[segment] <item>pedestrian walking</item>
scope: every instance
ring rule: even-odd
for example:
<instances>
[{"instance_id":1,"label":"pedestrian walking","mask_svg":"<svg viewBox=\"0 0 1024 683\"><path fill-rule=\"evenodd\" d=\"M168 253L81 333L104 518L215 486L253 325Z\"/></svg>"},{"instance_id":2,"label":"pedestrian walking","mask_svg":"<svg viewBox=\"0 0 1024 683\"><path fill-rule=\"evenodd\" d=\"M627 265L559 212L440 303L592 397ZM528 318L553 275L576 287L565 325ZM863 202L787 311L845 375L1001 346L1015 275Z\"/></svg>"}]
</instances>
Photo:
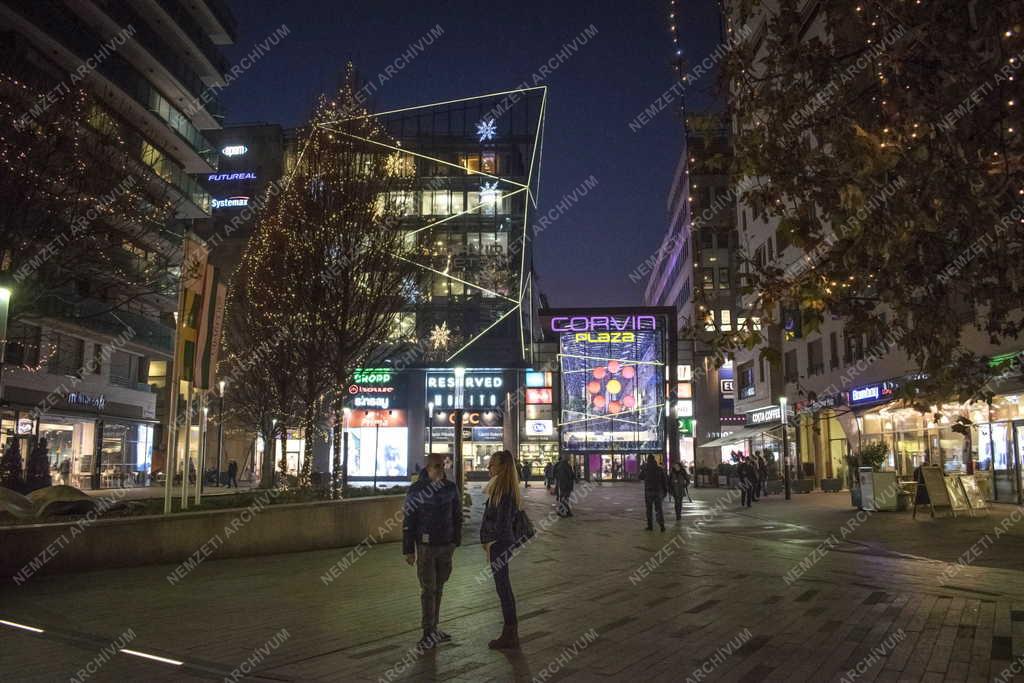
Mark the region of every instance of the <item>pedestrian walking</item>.
<instances>
[{"instance_id":1,"label":"pedestrian walking","mask_svg":"<svg viewBox=\"0 0 1024 683\"><path fill-rule=\"evenodd\" d=\"M661 531L665 531L665 527L663 507L663 499L667 495L669 488L667 476L664 470L658 463L654 455L649 454L646 462L641 469L640 479L644 481L645 510L647 523L646 530L652 530L652 509L656 516Z\"/></svg>"},{"instance_id":2,"label":"pedestrian walking","mask_svg":"<svg viewBox=\"0 0 1024 683\"><path fill-rule=\"evenodd\" d=\"M684 496L692 502L688 495L689 475L684 467L680 463L676 463L671 467L670 482L670 489L674 499L676 520L681 520L682 502Z\"/></svg>"},{"instance_id":3,"label":"pedestrian walking","mask_svg":"<svg viewBox=\"0 0 1024 683\"><path fill-rule=\"evenodd\" d=\"M524 488L529 488L529 482L532 475L532 467L529 461L524 461L522 467L522 479L524 483Z\"/></svg>"},{"instance_id":4,"label":"pedestrian walking","mask_svg":"<svg viewBox=\"0 0 1024 683\"><path fill-rule=\"evenodd\" d=\"M500 603L504 623L501 635L487 644L490 649L519 649L518 626L515 601L509 577L509 565L515 541L513 530L516 515L522 508L522 494L518 487L514 457L508 450L495 452L491 457L488 470L491 477L485 489L487 497L480 532L480 540L489 563Z\"/></svg>"},{"instance_id":5,"label":"pedestrian walking","mask_svg":"<svg viewBox=\"0 0 1024 683\"><path fill-rule=\"evenodd\" d=\"M66 486L70 484L70 479L71 463L70 458L65 457L62 461L59 467L59 471L62 483Z\"/></svg>"},{"instance_id":6,"label":"pedestrian walking","mask_svg":"<svg viewBox=\"0 0 1024 683\"><path fill-rule=\"evenodd\" d=\"M756 457L756 465L758 470L761 487L761 495L768 496L768 475L769 471L767 459L761 454L757 452Z\"/></svg>"},{"instance_id":7,"label":"pedestrian walking","mask_svg":"<svg viewBox=\"0 0 1024 683\"><path fill-rule=\"evenodd\" d=\"M751 507L753 496L753 490L756 483L756 478L753 472L753 467L747 458L740 461L737 467L737 474L739 478L739 485L741 489L741 507Z\"/></svg>"},{"instance_id":8,"label":"pedestrian walking","mask_svg":"<svg viewBox=\"0 0 1024 683\"><path fill-rule=\"evenodd\" d=\"M574 488L575 480L573 469L568 460L570 455L563 453L560 460L555 465L552 472L555 484L555 490L557 501L557 508L559 517L570 517L574 516L571 510L569 502L571 494Z\"/></svg>"},{"instance_id":9,"label":"pedestrian walking","mask_svg":"<svg viewBox=\"0 0 1024 683\"><path fill-rule=\"evenodd\" d=\"M552 483L553 477L552 473L553 467L553 463L547 462L544 468L544 478L545 486L548 492L551 493L553 484Z\"/></svg>"},{"instance_id":10,"label":"pedestrian walking","mask_svg":"<svg viewBox=\"0 0 1024 683\"><path fill-rule=\"evenodd\" d=\"M403 540L403 553L408 564L415 565L421 591L421 615L422 637L417 646L427 649L451 640L451 636L438 627L444 585L452 572L454 549L461 544L462 510L456 485L445 478L444 454L431 454L417 481L410 486L404 503Z\"/></svg>"},{"instance_id":11,"label":"pedestrian walking","mask_svg":"<svg viewBox=\"0 0 1024 683\"><path fill-rule=\"evenodd\" d=\"M227 486L229 489L233 484L236 489L238 488L237 474L238 470L238 463L234 460L230 460L227 472L228 477Z\"/></svg>"}]
</instances>

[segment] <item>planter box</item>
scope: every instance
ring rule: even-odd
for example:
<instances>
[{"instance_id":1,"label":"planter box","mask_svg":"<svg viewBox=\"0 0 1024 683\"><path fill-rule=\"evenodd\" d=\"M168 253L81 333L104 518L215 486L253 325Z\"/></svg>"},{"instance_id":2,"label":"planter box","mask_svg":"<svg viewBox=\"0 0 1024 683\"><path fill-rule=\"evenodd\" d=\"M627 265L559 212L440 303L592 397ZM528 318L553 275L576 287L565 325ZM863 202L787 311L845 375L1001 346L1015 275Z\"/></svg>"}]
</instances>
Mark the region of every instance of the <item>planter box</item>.
<instances>
[{"instance_id":1,"label":"planter box","mask_svg":"<svg viewBox=\"0 0 1024 683\"><path fill-rule=\"evenodd\" d=\"M814 479L798 479L798 480L791 482L791 488L794 493L808 493L812 491L814 487Z\"/></svg>"},{"instance_id":2,"label":"planter box","mask_svg":"<svg viewBox=\"0 0 1024 683\"><path fill-rule=\"evenodd\" d=\"M842 481L837 478L825 478L827 479L822 479L821 484L822 491L827 492L839 492L842 488Z\"/></svg>"}]
</instances>

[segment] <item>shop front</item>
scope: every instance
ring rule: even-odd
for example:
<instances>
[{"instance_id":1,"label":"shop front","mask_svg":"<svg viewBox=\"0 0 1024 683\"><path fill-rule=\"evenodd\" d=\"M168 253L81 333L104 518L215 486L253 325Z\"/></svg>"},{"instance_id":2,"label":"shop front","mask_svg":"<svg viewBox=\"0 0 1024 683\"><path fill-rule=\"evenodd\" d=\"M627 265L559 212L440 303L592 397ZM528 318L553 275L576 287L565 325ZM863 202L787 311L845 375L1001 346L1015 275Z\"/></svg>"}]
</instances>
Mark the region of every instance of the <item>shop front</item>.
<instances>
[{"instance_id":1,"label":"shop front","mask_svg":"<svg viewBox=\"0 0 1024 683\"><path fill-rule=\"evenodd\" d=\"M514 371L497 368L466 368L457 373L455 368L426 369L425 382L424 409L429 415L428 447L435 453L454 455L455 430L461 405L463 469L468 479L486 479L489 462L492 454L506 447L505 415L509 391L516 392ZM515 437L515 424L509 436Z\"/></svg>"},{"instance_id":2,"label":"shop front","mask_svg":"<svg viewBox=\"0 0 1024 683\"><path fill-rule=\"evenodd\" d=\"M346 414L343 427L348 437L348 477L351 481L404 480L409 476L409 414L406 408L408 376L388 368L361 368L354 373L353 380L346 389Z\"/></svg>"},{"instance_id":3,"label":"shop front","mask_svg":"<svg viewBox=\"0 0 1024 683\"><path fill-rule=\"evenodd\" d=\"M38 443L45 443L53 483L70 485L82 489L142 487L151 484L155 421L140 418L143 411L140 407L110 402L103 394L71 393L47 396L39 392L17 387L8 387L6 393L10 403L3 410L0 428L5 438L4 449L12 439L18 439L24 467L29 454ZM51 406L41 411L40 406Z\"/></svg>"}]
</instances>

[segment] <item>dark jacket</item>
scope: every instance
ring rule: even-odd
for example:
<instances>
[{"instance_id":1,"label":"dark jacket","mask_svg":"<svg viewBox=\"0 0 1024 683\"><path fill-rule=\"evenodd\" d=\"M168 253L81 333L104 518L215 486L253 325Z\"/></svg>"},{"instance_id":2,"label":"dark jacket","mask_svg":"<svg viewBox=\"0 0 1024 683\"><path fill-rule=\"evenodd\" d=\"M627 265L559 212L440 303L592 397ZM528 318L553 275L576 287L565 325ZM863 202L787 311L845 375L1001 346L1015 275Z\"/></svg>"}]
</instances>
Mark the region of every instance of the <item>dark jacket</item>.
<instances>
[{"instance_id":1,"label":"dark jacket","mask_svg":"<svg viewBox=\"0 0 1024 683\"><path fill-rule=\"evenodd\" d=\"M669 477L673 493L676 496L681 496L686 488L688 488L690 481L689 475L685 470L679 469L681 470L671 469Z\"/></svg>"},{"instance_id":2,"label":"dark jacket","mask_svg":"<svg viewBox=\"0 0 1024 683\"><path fill-rule=\"evenodd\" d=\"M457 488L453 482L447 480L431 481L424 467L419 479L410 487L404 505L403 538L403 554L414 554L416 542L431 545L461 544L462 520L462 511Z\"/></svg>"},{"instance_id":3,"label":"dark jacket","mask_svg":"<svg viewBox=\"0 0 1024 683\"><path fill-rule=\"evenodd\" d=\"M736 468L736 474L741 480L749 482L755 482L757 479L757 473L755 468L749 461L741 461Z\"/></svg>"},{"instance_id":4,"label":"dark jacket","mask_svg":"<svg viewBox=\"0 0 1024 683\"><path fill-rule=\"evenodd\" d=\"M484 544L496 541L500 544L507 544L511 545L514 541L513 524L516 512L514 499L513 495L506 495L499 502L497 506L493 506L488 498L486 502L480 530L480 542Z\"/></svg>"},{"instance_id":5,"label":"dark jacket","mask_svg":"<svg viewBox=\"0 0 1024 683\"><path fill-rule=\"evenodd\" d=\"M572 467L566 460L559 460L554 466L552 473L555 483L557 492L561 495L567 496L571 493L574 487L575 477Z\"/></svg>"},{"instance_id":6,"label":"dark jacket","mask_svg":"<svg viewBox=\"0 0 1024 683\"><path fill-rule=\"evenodd\" d=\"M663 497L668 493L669 488L667 476L661 465L646 463L641 468L640 479L644 481L644 488L645 494Z\"/></svg>"}]
</instances>

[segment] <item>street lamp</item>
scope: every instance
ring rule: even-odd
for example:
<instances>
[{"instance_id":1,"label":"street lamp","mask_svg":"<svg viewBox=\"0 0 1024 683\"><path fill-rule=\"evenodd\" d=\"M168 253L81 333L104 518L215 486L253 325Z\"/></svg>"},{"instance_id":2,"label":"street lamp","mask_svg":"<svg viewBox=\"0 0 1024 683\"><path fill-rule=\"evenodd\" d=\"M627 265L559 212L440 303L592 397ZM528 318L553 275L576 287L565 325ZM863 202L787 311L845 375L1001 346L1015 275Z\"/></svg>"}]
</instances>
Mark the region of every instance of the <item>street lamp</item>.
<instances>
[{"instance_id":1,"label":"street lamp","mask_svg":"<svg viewBox=\"0 0 1024 683\"><path fill-rule=\"evenodd\" d=\"M8 323L10 303L13 293L9 287L4 286L0 286L0 403L3 399L3 372L6 350Z\"/></svg>"},{"instance_id":2,"label":"street lamp","mask_svg":"<svg viewBox=\"0 0 1024 683\"><path fill-rule=\"evenodd\" d=\"M454 370L455 381L454 402L454 432L453 455L455 482L461 499L464 487L463 456L463 436L462 432L463 424L463 412L465 368L457 366Z\"/></svg>"},{"instance_id":3,"label":"street lamp","mask_svg":"<svg viewBox=\"0 0 1024 683\"><path fill-rule=\"evenodd\" d=\"M342 478L341 482L342 496L344 496L347 490L348 445L349 441L347 427L349 416L351 412L350 408L344 406L343 411L342 436L342 457L341 474Z\"/></svg>"},{"instance_id":4,"label":"street lamp","mask_svg":"<svg viewBox=\"0 0 1024 683\"><path fill-rule=\"evenodd\" d=\"M427 418L428 440L428 451L427 455L428 459L432 453L432 422L434 405L432 401L428 403Z\"/></svg>"},{"instance_id":5,"label":"street lamp","mask_svg":"<svg viewBox=\"0 0 1024 683\"><path fill-rule=\"evenodd\" d=\"M780 422L782 429L782 443L785 493L785 500L791 500L791 482L790 463L788 443L788 426L787 405L788 401L787 397L783 396L779 398L780 412Z\"/></svg>"},{"instance_id":6,"label":"street lamp","mask_svg":"<svg viewBox=\"0 0 1024 683\"><path fill-rule=\"evenodd\" d=\"M217 475L216 486L220 486L222 467L222 458L224 446L223 436L224 434L224 426L223 417L226 380L219 380L219 414L218 419L219 425L218 444Z\"/></svg>"}]
</instances>

